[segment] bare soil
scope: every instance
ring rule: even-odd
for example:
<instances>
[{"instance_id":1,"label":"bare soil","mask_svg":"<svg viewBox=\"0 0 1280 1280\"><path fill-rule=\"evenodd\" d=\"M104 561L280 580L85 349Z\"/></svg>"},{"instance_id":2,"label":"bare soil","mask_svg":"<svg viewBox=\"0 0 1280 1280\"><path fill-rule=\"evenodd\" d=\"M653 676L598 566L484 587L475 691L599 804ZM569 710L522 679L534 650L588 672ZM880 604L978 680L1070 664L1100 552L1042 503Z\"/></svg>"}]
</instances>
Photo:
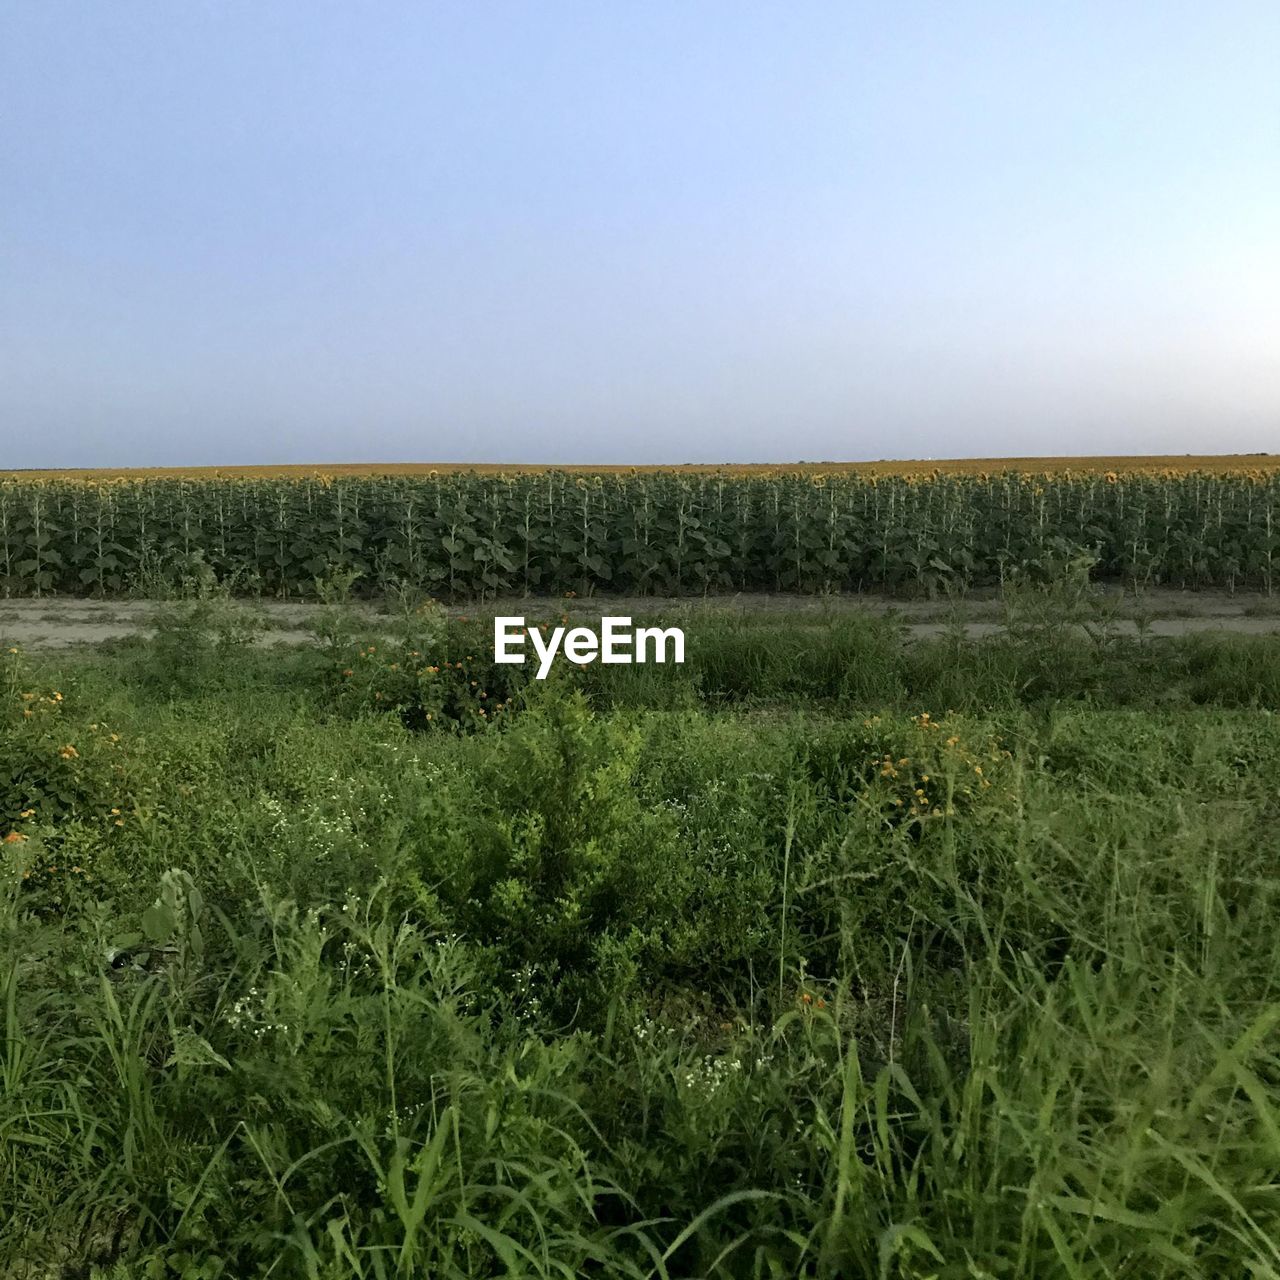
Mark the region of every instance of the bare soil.
<instances>
[{"instance_id":1,"label":"bare soil","mask_svg":"<svg viewBox=\"0 0 1280 1280\"><path fill-rule=\"evenodd\" d=\"M893 616L915 637L937 635L959 623L974 637L1002 631L1005 607L995 595L975 595L960 601L895 599L876 595L804 596L781 594L739 594L699 598L599 596L588 598L511 597L448 607L455 616L523 615L533 621L558 620L561 615L584 622L610 613L688 626L709 615L788 616L796 619L854 615ZM1098 595L1119 633L1175 636L1213 629L1243 634L1280 633L1280 596L1155 590L1137 596L1107 589ZM157 602L45 598L0 601L0 643L39 651L86 646L149 632ZM266 600L247 603L265 622L262 644L303 644L313 639L307 624L324 609L309 602ZM389 617L385 606L364 602L354 607L367 616L372 630Z\"/></svg>"}]
</instances>

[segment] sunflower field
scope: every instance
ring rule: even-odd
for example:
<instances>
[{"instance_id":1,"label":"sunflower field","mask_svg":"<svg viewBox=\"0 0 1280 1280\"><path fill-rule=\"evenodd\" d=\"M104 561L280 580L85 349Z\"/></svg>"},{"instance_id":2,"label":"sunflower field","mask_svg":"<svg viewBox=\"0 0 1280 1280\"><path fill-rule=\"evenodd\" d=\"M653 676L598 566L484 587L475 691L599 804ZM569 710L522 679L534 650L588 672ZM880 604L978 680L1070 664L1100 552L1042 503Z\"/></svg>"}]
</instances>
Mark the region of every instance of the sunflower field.
<instances>
[{"instance_id":1,"label":"sunflower field","mask_svg":"<svg viewBox=\"0 0 1280 1280\"><path fill-rule=\"evenodd\" d=\"M513 593L608 592L663 596L735 591L835 592L872 589L913 594L1002 583L1014 576L1051 576L1069 561L1088 556L1098 578L1175 587L1272 590L1280 541L1280 471L1035 473L1011 471L888 476L853 472L434 473L338 476L90 479L17 477L0 480L0 593L11 596L63 593L99 595L171 587L196 573L243 592L306 597L335 574L367 594L400 585L454 599Z\"/></svg>"}]
</instances>

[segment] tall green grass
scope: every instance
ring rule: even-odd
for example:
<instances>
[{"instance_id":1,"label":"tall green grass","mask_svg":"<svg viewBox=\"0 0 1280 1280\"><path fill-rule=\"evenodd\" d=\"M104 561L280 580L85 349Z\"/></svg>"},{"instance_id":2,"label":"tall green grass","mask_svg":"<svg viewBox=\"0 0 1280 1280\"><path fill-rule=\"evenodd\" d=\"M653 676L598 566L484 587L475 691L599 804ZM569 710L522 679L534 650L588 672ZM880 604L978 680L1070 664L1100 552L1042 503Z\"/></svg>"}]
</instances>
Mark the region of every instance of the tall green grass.
<instances>
[{"instance_id":1,"label":"tall green grass","mask_svg":"<svg viewBox=\"0 0 1280 1280\"><path fill-rule=\"evenodd\" d=\"M506 727L421 727L340 675L360 638L304 654L258 654L233 635L184 666L182 634L56 665L6 658L0 753L0 831L26 835L3 849L0 1258L13 1276L1185 1277L1280 1275L1277 859L1275 642L1214 640L1130 648L1054 632L984 644L907 645L882 625L797 625L734 623L691 639L689 668L604 682L599 671L517 691Z\"/></svg>"}]
</instances>

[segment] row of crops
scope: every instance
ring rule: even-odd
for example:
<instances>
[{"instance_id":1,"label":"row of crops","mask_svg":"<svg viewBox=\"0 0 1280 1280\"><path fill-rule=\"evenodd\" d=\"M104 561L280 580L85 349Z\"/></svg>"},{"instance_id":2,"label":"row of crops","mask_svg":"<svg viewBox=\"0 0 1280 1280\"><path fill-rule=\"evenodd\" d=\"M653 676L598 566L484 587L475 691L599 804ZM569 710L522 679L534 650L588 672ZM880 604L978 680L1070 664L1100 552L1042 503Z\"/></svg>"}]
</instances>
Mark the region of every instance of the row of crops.
<instances>
[{"instance_id":1,"label":"row of crops","mask_svg":"<svg viewBox=\"0 0 1280 1280\"><path fill-rule=\"evenodd\" d=\"M668 595L741 590L815 592L869 589L914 592L994 584L1016 573L1051 574L1084 552L1096 556L1096 576L1153 585L1273 589L1280 538L1280 475L1195 473L1057 476L936 474L931 477L652 474L422 475L294 479L0 480L0 594L153 592L201 578L244 591L306 597L333 580L370 592L401 585L452 598L508 593L615 592Z\"/></svg>"}]
</instances>

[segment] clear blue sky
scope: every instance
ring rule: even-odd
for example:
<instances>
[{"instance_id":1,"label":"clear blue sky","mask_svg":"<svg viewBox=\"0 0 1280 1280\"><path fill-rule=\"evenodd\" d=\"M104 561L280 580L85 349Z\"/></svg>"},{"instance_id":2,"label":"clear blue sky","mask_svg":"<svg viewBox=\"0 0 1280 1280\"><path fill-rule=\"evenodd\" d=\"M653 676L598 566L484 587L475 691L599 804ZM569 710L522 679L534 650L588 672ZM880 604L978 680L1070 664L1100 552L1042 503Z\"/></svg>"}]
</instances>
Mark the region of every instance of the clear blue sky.
<instances>
[{"instance_id":1,"label":"clear blue sky","mask_svg":"<svg viewBox=\"0 0 1280 1280\"><path fill-rule=\"evenodd\" d=\"M803 0L539 0L526 3L318 0L0 0L0 467L366 460L729 461L1109 452L1280 451L1280 4L1276 0L807 3Z\"/></svg>"}]
</instances>

